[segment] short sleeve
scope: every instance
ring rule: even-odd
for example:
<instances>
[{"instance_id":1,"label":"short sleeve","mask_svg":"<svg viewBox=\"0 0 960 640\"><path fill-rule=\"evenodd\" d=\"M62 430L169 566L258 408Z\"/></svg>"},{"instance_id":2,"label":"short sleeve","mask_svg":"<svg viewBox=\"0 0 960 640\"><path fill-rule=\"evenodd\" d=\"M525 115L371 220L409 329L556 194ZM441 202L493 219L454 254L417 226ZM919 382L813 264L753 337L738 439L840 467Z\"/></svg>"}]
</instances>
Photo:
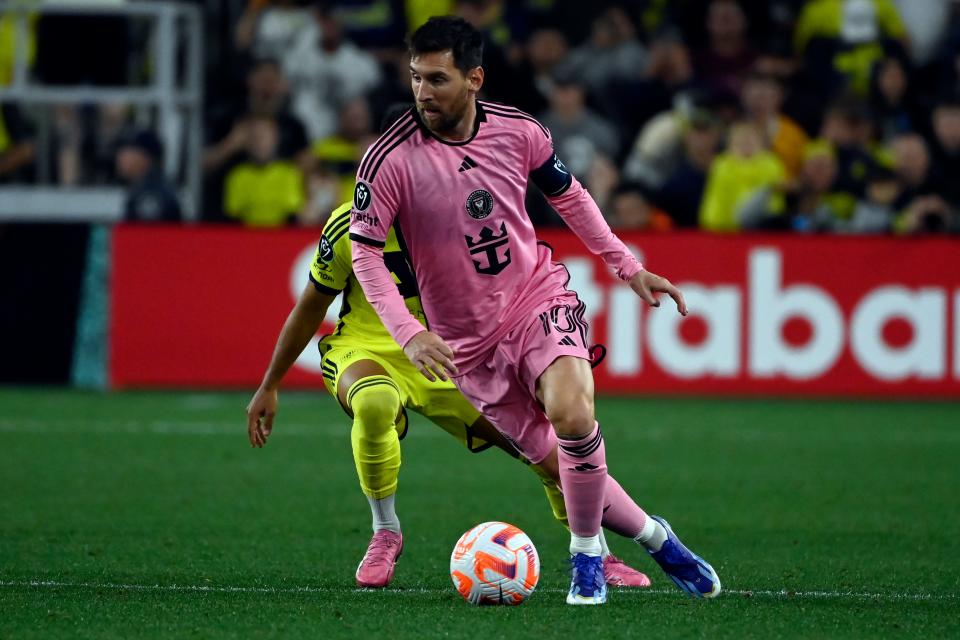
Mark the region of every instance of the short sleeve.
<instances>
[{"instance_id":1,"label":"short sleeve","mask_svg":"<svg viewBox=\"0 0 960 640\"><path fill-rule=\"evenodd\" d=\"M310 267L309 279L319 292L334 296L342 291L352 273L351 249L349 236L350 220L348 204L336 210L326 224Z\"/></svg>"},{"instance_id":2,"label":"short sleeve","mask_svg":"<svg viewBox=\"0 0 960 640\"><path fill-rule=\"evenodd\" d=\"M400 181L397 168L392 161L375 157L362 160L355 186L352 205L349 236L351 240L381 248L385 246L389 230L396 216L400 200ZM375 153L376 144L367 154Z\"/></svg>"}]
</instances>

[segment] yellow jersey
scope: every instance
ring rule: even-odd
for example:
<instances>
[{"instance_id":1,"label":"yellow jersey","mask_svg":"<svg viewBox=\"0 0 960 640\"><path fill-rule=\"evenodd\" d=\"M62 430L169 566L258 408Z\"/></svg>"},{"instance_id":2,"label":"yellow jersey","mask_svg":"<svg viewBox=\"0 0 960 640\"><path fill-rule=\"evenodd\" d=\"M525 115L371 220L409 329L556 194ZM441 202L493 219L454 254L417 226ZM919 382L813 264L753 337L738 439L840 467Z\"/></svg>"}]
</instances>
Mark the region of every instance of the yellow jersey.
<instances>
[{"instance_id":1,"label":"yellow jersey","mask_svg":"<svg viewBox=\"0 0 960 640\"><path fill-rule=\"evenodd\" d=\"M362 344L364 349L380 353L401 352L401 348L395 342L366 298L359 282L353 272L351 244L349 236L351 202L346 202L333 212L325 226L310 269L310 280L319 292L334 296L343 292L342 306L336 330L321 340L320 349L323 354L334 345L351 346ZM419 292L402 238L393 226L389 231L384 249L384 260L410 312L426 327L427 323L419 296Z\"/></svg>"}]
</instances>

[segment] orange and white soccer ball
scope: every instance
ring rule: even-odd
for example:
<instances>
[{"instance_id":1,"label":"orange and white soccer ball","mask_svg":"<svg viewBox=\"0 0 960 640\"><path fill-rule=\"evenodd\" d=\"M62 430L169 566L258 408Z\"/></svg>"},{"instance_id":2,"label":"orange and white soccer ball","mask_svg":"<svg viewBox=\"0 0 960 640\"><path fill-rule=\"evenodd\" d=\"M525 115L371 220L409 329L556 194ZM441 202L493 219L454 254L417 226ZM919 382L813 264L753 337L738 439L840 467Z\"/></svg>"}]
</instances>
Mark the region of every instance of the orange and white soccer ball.
<instances>
[{"instance_id":1,"label":"orange and white soccer ball","mask_svg":"<svg viewBox=\"0 0 960 640\"><path fill-rule=\"evenodd\" d=\"M537 584L540 573L540 562L536 549L528 536L517 527L503 522L484 522L465 532L458 541L451 556L450 571L454 585L463 598L472 604L483 605L518 605L532 594Z\"/></svg>"}]
</instances>

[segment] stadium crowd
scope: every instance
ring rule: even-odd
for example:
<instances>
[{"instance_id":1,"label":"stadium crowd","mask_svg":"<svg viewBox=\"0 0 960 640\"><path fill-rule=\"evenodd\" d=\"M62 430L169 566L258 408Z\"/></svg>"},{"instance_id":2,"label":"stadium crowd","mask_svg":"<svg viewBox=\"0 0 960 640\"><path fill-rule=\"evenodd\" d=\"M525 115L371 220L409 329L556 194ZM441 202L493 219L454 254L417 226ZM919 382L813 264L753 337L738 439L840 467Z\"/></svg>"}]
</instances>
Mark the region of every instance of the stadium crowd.
<instances>
[{"instance_id":1,"label":"stadium crowd","mask_svg":"<svg viewBox=\"0 0 960 640\"><path fill-rule=\"evenodd\" d=\"M336 205L350 198L357 165L390 106L411 100L404 35L435 14L460 14L484 32L486 78L482 97L511 104L531 113L552 131L558 154L589 189L614 228L656 230L695 228L720 232L770 229L816 232L917 234L960 232L960 3L952 0L448 0L238 0L215 3L198 1L210 14L210 4L233 5L225 26L207 25L206 137L203 158L205 219L254 225L321 224ZM117 109L84 114L63 109L56 119L59 149L55 174L60 182L125 180L132 185L127 219L175 219L180 215L174 190L158 168L163 149L151 131L130 131ZM0 132L0 182L30 180L32 155L29 119L15 104L4 104ZM537 225L561 223L533 186L526 206ZM0 17L0 72L4 72L10 34Z\"/></svg>"}]
</instances>

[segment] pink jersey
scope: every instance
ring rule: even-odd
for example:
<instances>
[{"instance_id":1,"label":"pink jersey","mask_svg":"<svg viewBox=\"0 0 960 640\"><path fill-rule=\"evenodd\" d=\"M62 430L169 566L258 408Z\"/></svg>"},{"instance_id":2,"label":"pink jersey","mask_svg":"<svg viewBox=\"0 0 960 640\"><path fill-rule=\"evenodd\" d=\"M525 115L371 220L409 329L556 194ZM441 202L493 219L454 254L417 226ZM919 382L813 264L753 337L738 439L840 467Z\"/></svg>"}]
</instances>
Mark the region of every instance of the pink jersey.
<instances>
[{"instance_id":1,"label":"pink jersey","mask_svg":"<svg viewBox=\"0 0 960 640\"><path fill-rule=\"evenodd\" d=\"M402 246L406 246L430 329L439 335L455 350L455 362L462 374L481 362L504 335L550 306L550 301L564 295L568 276L564 267L551 261L550 249L539 243L524 206L528 177L532 176L573 231L623 279L629 279L642 268L610 230L592 199L555 156L549 132L532 117L507 105L477 101L477 126L471 139L457 143L440 140L421 123L414 109L403 116L368 150L359 168L350 228L355 272L366 294L397 342L403 345L424 327L408 313L380 256L391 224Z\"/></svg>"}]
</instances>

